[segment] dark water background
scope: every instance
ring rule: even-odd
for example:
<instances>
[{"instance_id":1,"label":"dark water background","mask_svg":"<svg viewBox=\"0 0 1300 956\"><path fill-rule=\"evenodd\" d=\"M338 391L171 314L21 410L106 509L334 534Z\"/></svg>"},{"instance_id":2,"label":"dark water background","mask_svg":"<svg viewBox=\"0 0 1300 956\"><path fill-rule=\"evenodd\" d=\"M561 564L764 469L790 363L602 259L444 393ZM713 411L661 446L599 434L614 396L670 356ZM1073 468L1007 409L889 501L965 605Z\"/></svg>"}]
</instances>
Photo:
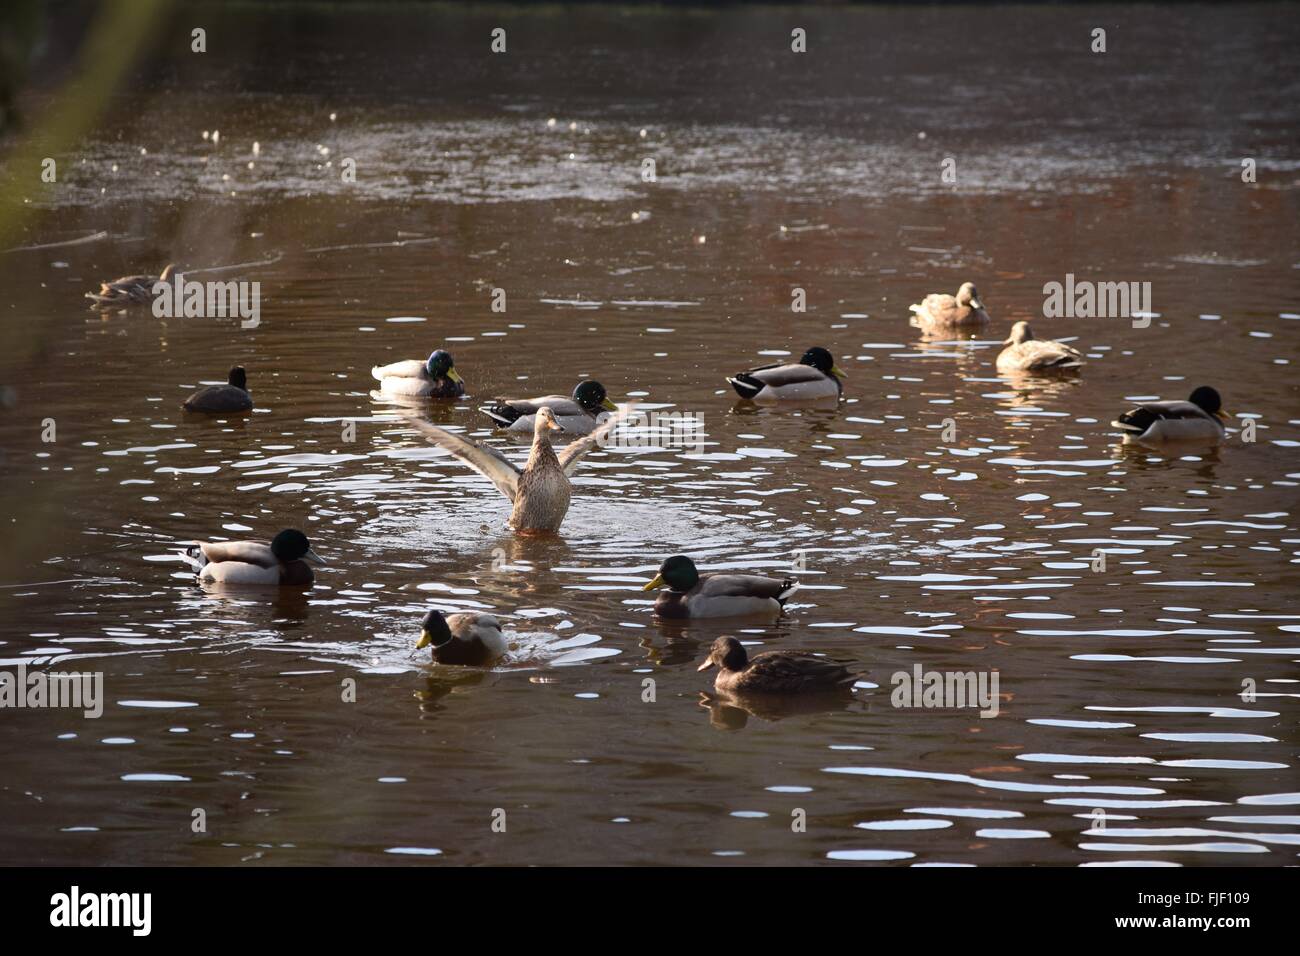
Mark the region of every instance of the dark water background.
<instances>
[{"instance_id":1,"label":"dark water background","mask_svg":"<svg viewBox=\"0 0 1300 956\"><path fill-rule=\"evenodd\" d=\"M1296 717L1300 279L1297 19L1279 6L665 11L250 5L178 12L47 193L28 171L0 170L7 212L30 206L22 238L0 257L12 407L0 413L3 520L14 543L0 591L0 662L103 671L108 706L97 722L63 710L0 712L0 851L6 863L372 863L438 859L452 863L906 863L1288 865L1300 844ZM483 435L482 398L569 390L580 375L600 379L616 399L704 415L703 451L638 447L588 459L561 540L517 540L503 528L509 506L492 488L417 439L371 391L370 365L424 355L440 344L452 350L472 398L434 417ZM853 659L868 677L844 708L780 718L700 707L703 648L720 633ZM658 626L640 589L663 556L686 550L703 566L787 572L803 552L802 587L778 626ZM193 538L265 536L299 524L329 563L308 595L204 593L170 555ZM88 312L81 294L102 279L168 263L262 283L262 324ZM1122 452L1108 423L1131 399L1184 396L1198 383L1218 386L1235 423L1218 453ZM723 375L819 343L850 375L839 410L760 411L737 405ZM518 648L493 671L434 671L408 655L427 605L498 613ZM890 707L890 674L923 668L1000 672L1001 716ZM1154 320L1143 330L1122 319L1041 319L1042 286L1066 277L1152 282ZM1083 349L1089 364L1072 382L1006 381L992 367L1004 331L1021 317ZM976 280L995 322L980 342L923 345L907 324L908 303ZM238 362L247 366L257 409L247 421L187 422L179 401ZM35 128L60 70L37 71L29 115ZM189 21L202 14L210 52L188 52ZM508 29L508 55L486 52L492 27ZM809 53L788 52L792 27L808 29ZM73 46L65 23L50 38L52 57ZM1108 53L1089 52L1092 27L1108 29ZM341 159L357 160L357 184L340 182ZM507 313L490 312L491 288L507 290ZM791 314L793 287L807 290L808 312ZM1257 159L1258 183L1241 183L1244 157ZM956 159L957 185L940 181L943 158ZM57 443L39 441L44 418L57 421ZM658 182L641 181L644 157L656 158ZM193 809L206 810L208 832L191 833Z\"/></svg>"}]
</instances>

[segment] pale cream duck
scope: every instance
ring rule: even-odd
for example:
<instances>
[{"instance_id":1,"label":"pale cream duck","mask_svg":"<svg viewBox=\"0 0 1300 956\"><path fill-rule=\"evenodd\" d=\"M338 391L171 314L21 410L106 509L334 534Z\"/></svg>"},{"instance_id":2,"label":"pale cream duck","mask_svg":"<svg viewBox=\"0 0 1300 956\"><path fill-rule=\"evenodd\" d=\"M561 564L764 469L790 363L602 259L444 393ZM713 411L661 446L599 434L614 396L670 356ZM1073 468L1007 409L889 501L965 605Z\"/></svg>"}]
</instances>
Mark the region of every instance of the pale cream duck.
<instances>
[{"instance_id":1,"label":"pale cream duck","mask_svg":"<svg viewBox=\"0 0 1300 956\"><path fill-rule=\"evenodd\" d=\"M996 361L997 370L1001 373L1029 372L1068 371L1077 369L1084 364L1082 355L1075 349L1059 341L1035 339L1028 322L1019 320L1013 325L1010 335L1003 343L1005 347L999 354Z\"/></svg>"},{"instance_id":2,"label":"pale cream duck","mask_svg":"<svg viewBox=\"0 0 1300 956\"><path fill-rule=\"evenodd\" d=\"M909 307L912 313L910 324L929 335L944 335L974 333L988 324L989 317L973 283L965 281L959 289L956 296L945 294L929 294L920 302Z\"/></svg>"}]
</instances>

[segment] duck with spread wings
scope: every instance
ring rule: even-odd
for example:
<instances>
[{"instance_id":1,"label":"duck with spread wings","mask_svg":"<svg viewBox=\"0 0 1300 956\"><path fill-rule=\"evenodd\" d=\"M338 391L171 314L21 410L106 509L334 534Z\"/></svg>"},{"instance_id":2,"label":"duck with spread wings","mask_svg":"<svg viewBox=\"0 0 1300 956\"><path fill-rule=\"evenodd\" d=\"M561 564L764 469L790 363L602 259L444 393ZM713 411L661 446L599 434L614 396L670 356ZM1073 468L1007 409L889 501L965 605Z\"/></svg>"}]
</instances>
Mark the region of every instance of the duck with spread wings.
<instances>
[{"instance_id":1,"label":"duck with spread wings","mask_svg":"<svg viewBox=\"0 0 1300 956\"><path fill-rule=\"evenodd\" d=\"M493 447L422 421L408 418L409 422L424 434L426 438L487 478L513 503L509 524L518 533L552 533L557 532L568 510L571 496L570 478L585 455L603 445L632 409L630 405L624 407L588 435L571 442L557 452L551 444L551 433L563 430L550 408L541 406L535 414L534 438L529 458L522 469Z\"/></svg>"}]
</instances>

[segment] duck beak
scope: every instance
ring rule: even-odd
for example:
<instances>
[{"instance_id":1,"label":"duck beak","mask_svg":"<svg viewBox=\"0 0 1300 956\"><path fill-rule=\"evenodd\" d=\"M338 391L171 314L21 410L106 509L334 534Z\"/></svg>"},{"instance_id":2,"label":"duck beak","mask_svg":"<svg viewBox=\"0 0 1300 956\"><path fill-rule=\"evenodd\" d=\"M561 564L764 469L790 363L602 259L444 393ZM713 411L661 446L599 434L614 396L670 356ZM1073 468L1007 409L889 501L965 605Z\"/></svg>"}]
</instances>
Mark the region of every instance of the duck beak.
<instances>
[{"instance_id":1,"label":"duck beak","mask_svg":"<svg viewBox=\"0 0 1300 956\"><path fill-rule=\"evenodd\" d=\"M416 645L415 649L418 650L422 649L428 646L432 643L432 637L427 630L422 629L420 638Z\"/></svg>"},{"instance_id":2,"label":"duck beak","mask_svg":"<svg viewBox=\"0 0 1300 956\"><path fill-rule=\"evenodd\" d=\"M447 376L450 380L458 384L464 384L463 379L454 368L448 368Z\"/></svg>"},{"instance_id":3,"label":"duck beak","mask_svg":"<svg viewBox=\"0 0 1300 956\"><path fill-rule=\"evenodd\" d=\"M606 410L613 412L618 410L618 406L607 397L601 401L601 407Z\"/></svg>"},{"instance_id":4,"label":"duck beak","mask_svg":"<svg viewBox=\"0 0 1300 956\"><path fill-rule=\"evenodd\" d=\"M324 562L313 550L309 549L304 555L302 560L306 561L313 564L324 565Z\"/></svg>"},{"instance_id":5,"label":"duck beak","mask_svg":"<svg viewBox=\"0 0 1300 956\"><path fill-rule=\"evenodd\" d=\"M972 309L981 310L984 308L981 301L977 298L971 298L969 304Z\"/></svg>"},{"instance_id":6,"label":"duck beak","mask_svg":"<svg viewBox=\"0 0 1300 956\"><path fill-rule=\"evenodd\" d=\"M846 373L837 365L833 365L831 371L834 376L841 378L846 378Z\"/></svg>"},{"instance_id":7,"label":"duck beak","mask_svg":"<svg viewBox=\"0 0 1300 956\"><path fill-rule=\"evenodd\" d=\"M701 672L706 670L714 666L714 660L710 657L703 662L697 669L697 672Z\"/></svg>"},{"instance_id":8,"label":"duck beak","mask_svg":"<svg viewBox=\"0 0 1300 956\"><path fill-rule=\"evenodd\" d=\"M643 591L649 591L661 588L664 584L664 580L661 574L656 576L653 580L642 588Z\"/></svg>"},{"instance_id":9,"label":"duck beak","mask_svg":"<svg viewBox=\"0 0 1300 956\"><path fill-rule=\"evenodd\" d=\"M1213 413L1224 422L1230 422L1233 416L1224 409L1221 409Z\"/></svg>"}]
</instances>

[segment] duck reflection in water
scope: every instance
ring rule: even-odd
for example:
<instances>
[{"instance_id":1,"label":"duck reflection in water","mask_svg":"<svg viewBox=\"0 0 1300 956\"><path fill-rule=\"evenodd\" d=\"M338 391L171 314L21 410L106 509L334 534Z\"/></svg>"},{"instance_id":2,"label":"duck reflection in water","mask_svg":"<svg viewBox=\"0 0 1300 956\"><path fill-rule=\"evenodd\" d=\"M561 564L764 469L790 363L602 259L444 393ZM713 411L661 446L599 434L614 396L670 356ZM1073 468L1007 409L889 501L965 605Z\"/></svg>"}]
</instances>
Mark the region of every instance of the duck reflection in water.
<instances>
[{"instance_id":1,"label":"duck reflection in water","mask_svg":"<svg viewBox=\"0 0 1300 956\"><path fill-rule=\"evenodd\" d=\"M835 395L826 398L803 401L793 406L762 405L742 399L735 402L730 410L730 414L740 417L753 417L792 412L801 417L830 424L840 420L840 398Z\"/></svg>"},{"instance_id":2,"label":"duck reflection in water","mask_svg":"<svg viewBox=\"0 0 1300 956\"><path fill-rule=\"evenodd\" d=\"M455 403L450 402L430 401L423 397L391 394L376 390L370 390L369 397L377 404L390 407L384 411L406 414L417 412L427 421L441 425L453 424L457 422Z\"/></svg>"},{"instance_id":3,"label":"duck reflection in water","mask_svg":"<svg viewBox=\"0 0 1300 956\"><path fill-rule=\"evenodd\" d=\"M1199 478L1211 481L1217 478L1216 470L1222 459L1219 444L1186 442L1174 447L1158 448L1130 442L1110 445L1111 456L1116 462L1128 465L1136 471L1147 471L1181 469L1189 469Z\"/></svg>"},{"instance_id":4,"label":"duck reflection in water","mask_svg":"<svg viewBox=\"0 0 1300 956\"><path fill-rule=\"evenodd\" d=\"M661 647L653 643L654 639L648 631L640 641L640 646L645 649L647 659L666 665L674 665L698 662L701 655L701 647L708 648L721 636L731 631L735 624L734 619L719 619L697 618L678 619L654 617L654 626L663 642ZM761 629L761 638L765 641L779 641L792 637L792 627L783 621Z\"/></svg>"},{"instance_id":5,"label":"duck reflection in water","mask_svg":"<svg viewBox=\"0 0 1300 956\"><path fill-rule=\"evenodd\" d=\"M477 581L485 596L501 595L506 602L517 600L521 594L552 593L562 588L552 569L565 566L571 562L573 551L561 537L549 535L520 535L510 534L497 537L491 544L480 552L479 565L493 573L477 577Z\"/></svg>"},{"instance_id":6,"label":"duck reflection in water","mask_svg":"<svg viewBox=\"0 0 1300 956\"><path fill-rule=\"evenodd\" d=\"M751 716L767 722L776 722L792 716L836 713L858 707L858 700L849 691L822 693L793 697L767 694L725 693L716 691L700 693L699 706L710 712L710 723L715 729L731 731L745 729Z\"/></svg>"},{"instance_id":7,"label":"duck reflection in water","mask_svg":"<svg viewBox=\"0 0 1300 956\"><path fill-rule=\"evenodd\" d=\"M1079 378L1063 378L1058 375L1046 375L1029 372L1015 372L1003 374L1011 390L1011 394L1004 393L999 404L1008 409L1013 410L1041 407L1047 399L1055 400L1067 398L1066 392L1083 386ZM1007 417L1008 428L1021 419Z\"/></svg>"},{"instance_id":8,"label":"duck reflection in water","mask_svg":"<svg viewBox=\"0 0 1300 956\"><path fill-rule=\"evenodd\" d=\"M203 589L199 605L227 608L232 605L245 609L265 609L273 613L268 625L279 630L298 631L309 620L311 590L306 588L293 588L283 587L274 589L224 588L219 585L209 585Z\"/></svg>"},{"instance_id":9,"label":"duck reflection in water","mask_svg":"<svg viewBox=\"0 0 1300 956\"><path fill-rule=\"evenodd\" d=\"M460 668L447 668L447 672L425 677L421 686L413 694L423 717L433 716L449 709L448 698L456 694L468 691L483 683L491 672L487 670Z\"/></svg>"}]
</instances>

